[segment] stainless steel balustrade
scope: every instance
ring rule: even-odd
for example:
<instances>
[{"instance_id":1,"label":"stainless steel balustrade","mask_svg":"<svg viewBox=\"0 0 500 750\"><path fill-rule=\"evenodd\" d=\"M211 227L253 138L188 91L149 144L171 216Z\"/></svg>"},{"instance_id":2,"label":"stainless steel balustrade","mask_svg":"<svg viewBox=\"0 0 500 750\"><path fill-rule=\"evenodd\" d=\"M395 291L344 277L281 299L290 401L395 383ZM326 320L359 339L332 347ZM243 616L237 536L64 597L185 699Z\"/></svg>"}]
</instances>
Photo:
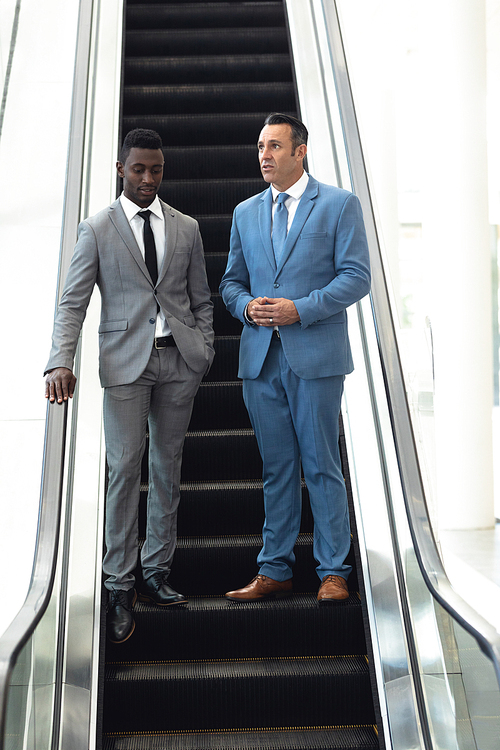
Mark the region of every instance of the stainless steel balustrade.
<instances>
[{"instance_id":1,"label":"stainless steel balustrade","mask_svg":"<svg viewBox=\"0 0 500 750\"><path fill-rule=\"evenodd\" d=\"M23 606L0 640L0 747L4 747L4 739L7 731L8 717L14 722L23 717L18 715L20 708L26 699L29 688L29 681L22 680L15 690L10 686L16 664L23 649L29 644L35 630L47 608L52 593L57 561L62 500L67 418L67 402L61 406L48 406L45 435L45 445L38 526L33 571L28 593ZM8 712L9 689L13 699Z\"/></svg>"},{"instance_id":2,"label":"stainless steel balustrade","mask_svg":"<svg viewBox=\"0 0 500 750\"><path fill-rule=\"evenodd\" d=\"M64 537L68 535L71 512L71 491L72 471L67 469L73 454L73 446L67 451L68 413L76 415L77 395L71 404L48 404L47 411L42 480L36 546L31 583L24 605L0 640L0 750L7 746L14 749L28 747L33 750L58 746L63 663L65 657L64 622L65 596L60 584L65 572L59 570L58 564L65 551ZM94 5L94 0L80 0L66 178L57 300L60 295L75 243L77 225L81 218L82 186L84 171L84 152ZM77 354L76 372L79 367Z\"/></svg>"},{"instance_id":3,"label":"stainless steel balustrade","mask_svg":"<svg viewBox=\"0 0 500 750\"><path fill-rule=\"evenodd\" d=\"M369 241L373 275L371 302L363 300L348 314L357 371L346 379L345 422L351 442L350 464L353 471L357 520L364 541L361 552L368 584L367 596L385 740L389 748L496 748L499 727L500 697L499 690L499 633L453 591L442 565L432 533L419 464L392 314L388 287L377 232L336 4L333 0L286 0L301 110L310 130L309 161L312 173L321 180L352 189L361 199ZM471 654L476 666L469 668L466 661Z\"/></svg>"}]
</instances>

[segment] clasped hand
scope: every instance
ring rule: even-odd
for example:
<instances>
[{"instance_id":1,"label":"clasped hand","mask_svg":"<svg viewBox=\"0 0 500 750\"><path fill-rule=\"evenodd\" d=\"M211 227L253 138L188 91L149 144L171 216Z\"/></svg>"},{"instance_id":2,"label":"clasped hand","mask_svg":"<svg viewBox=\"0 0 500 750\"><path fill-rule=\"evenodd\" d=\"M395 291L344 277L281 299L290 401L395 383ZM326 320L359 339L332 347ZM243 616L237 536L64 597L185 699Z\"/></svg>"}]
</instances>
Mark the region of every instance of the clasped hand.
<instances>
[{"instance_id":1,"label":"clasped hand","mask_svg":"<svg viewBox=\"0 0 500 750\"><path fill-rule=\"evenodd\" d=\"M277 298L259 297L250 302L247 309L248 315L257 325L268 327L290 325L299 321L300 317L295 306L294 302L285 298Z\"/></svg>"}]
</instances>

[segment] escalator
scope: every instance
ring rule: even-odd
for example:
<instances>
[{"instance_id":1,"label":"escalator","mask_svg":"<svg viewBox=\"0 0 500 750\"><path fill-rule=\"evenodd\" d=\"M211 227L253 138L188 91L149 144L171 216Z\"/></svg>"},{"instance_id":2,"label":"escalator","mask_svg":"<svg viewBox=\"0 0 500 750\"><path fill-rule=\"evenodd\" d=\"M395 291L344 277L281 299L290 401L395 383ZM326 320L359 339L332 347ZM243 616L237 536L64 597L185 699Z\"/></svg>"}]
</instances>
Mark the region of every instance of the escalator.
<instances>
[{"instance_id":1,"label":"escalator","mask_svg":"<svg viewBox=\"0 0 500 750\"><path fill-rule=\"evenodd\" d=\"M138 750L166 748L333 748L374 750L383 744L377 732L373 676L370 672L361 595L363 590L344 436L341 430L341 452L350 502L353 537L349 600L319 609L315 600L319 583L312 554L312 518L304 485L302 526L295 550L294 594L290 599L251 604L232 604L223 599L224 592L244 585L255 575L263 518L261 462L242 398L241 381L236 380L240 323L227 313L217 290L226 264L232 211L237 203L263 189L255 145L266 113L276 111L298 114L283 2L151 3L130 0L127 4L121 135L136 127L152 128L162 135L166 163L160 198L199 221L205 247L207 270L213 298L216 358L199 391L185 443L178 528L179 538L170 583L189 597L189 606L171 609L138 602L135 608L136 632L127 643L106 645L102 738L103 750ZM147 464L144 459L139 530L144 534Z\"/></svg>"},{"instance_id":2,"label":"escalator","mask_svg":"<svg viewBox=\"0 0 500 750\"><path fill-rule=\"evenodd\" d=\"M500 712L500 636L495 626L480 615L452 589L434 538L417 451L418 425L411 419L383 252L380 246L336 0L285 0L287 27L280 2L172 3L129 3L124 88L121 93L123 0L80 0L58 283L62 286L73 250L78 221L115 199L119 101L123 92L122 132L141 125L159 130L164 140L167 165L163 198L200 219L216 312L217 358L198 395L186 446L179 525L181 534L171 582L190 597L189 607L170 612L139 604L136 611L137 631L129 643L108 647L105 665L101 599L105 466L97 360L98 305L90 304L75 363L80 382L71 404L48 406L33 575L25 603L0 640L0 750L218 748L390 748L394 750L497 750ZM263 189L254 145L265 114L271 110L296 111L295 88L310 131L309 164L316 178L355 190L363 208L373 273L372 293L347 311L356 371L346 380L341 445L353 529L351 595L345 603L319 610L314 602L317 585L311 551L311 520L305 487L303 521L298 545L294 597L288 601L237 605L224 601L223 592L253 577L262 521L261 466L235 377L239 324L225 313L216 289L225 265L231 212L238 201ZM293 52L294 72L290 66L286 28Z\"/></svg>"}]
</instances>

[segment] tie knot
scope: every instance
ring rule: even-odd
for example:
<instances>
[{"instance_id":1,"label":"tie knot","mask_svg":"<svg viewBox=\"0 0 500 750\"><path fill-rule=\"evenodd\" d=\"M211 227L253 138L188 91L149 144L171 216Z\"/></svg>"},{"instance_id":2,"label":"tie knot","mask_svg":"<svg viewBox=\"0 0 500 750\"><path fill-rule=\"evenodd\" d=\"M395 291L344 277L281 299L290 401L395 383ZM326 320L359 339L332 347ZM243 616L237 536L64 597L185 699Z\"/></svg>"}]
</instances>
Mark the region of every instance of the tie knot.
<instances>
[{"instance_id":1,"label":"tie knot","mask_svg":"<svg viewBox=\"0 0 500 750\"><path fill-rule=\"evenodd\" d=\"M138 212L138 214L145 222L149 221L149 218L151 214L151 211L149 210L146 210Z\"/></svg>"},{"instance_id":2,"label":"tie knot","mask_svg":"<svg viewBox=\"0 0 500 750\"><path fill-rule=\"evenodd\" d=\"M277 197L277 203L278 205L282 205L290 196L287 193L283 192L281 193L279 193Z\"/></svg>"}]
</instances>

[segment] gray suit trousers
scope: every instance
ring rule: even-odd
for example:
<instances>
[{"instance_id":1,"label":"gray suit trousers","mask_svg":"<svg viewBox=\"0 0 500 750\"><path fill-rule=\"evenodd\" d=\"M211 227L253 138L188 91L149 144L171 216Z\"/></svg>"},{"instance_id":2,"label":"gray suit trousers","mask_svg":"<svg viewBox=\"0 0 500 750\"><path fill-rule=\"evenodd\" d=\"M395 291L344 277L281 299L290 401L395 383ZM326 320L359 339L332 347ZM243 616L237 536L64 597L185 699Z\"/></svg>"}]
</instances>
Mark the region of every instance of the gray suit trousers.
<instances>
[{"instance_id":1,"label":"gray suit trousers","mask_svg":"<svg viewBox=\"0 0 500 750\"><path fill-rule=\"evenodd\" d=\"M147 501L147 518L146 539L140 557L145 580L156 572L169 574L176 543L177 519L182 452L193 404L203 373L196 373L187 366L175 346L159 350L153 349L147 367L138 380L131 384L104 388L104 426L109 476L106 506L105 542L106 552L103 564L106 589L128 589L134 586L133 572L137 564L138 548L138 515L141 463L146 443L146 430L149 422L149 491Z\"/></svg>"}]
</instances>

